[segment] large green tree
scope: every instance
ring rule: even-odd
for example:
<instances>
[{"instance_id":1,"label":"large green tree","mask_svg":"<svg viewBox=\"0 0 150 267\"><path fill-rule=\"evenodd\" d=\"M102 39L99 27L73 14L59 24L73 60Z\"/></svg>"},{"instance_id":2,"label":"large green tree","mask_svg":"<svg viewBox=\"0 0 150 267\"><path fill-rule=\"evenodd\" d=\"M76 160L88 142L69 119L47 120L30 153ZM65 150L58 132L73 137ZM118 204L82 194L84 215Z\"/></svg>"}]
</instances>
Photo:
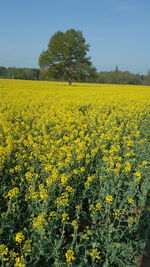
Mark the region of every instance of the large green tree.
<instances>
[{"instance_id":1,"label":"large green tree","mask_svg":"<svg viewBox=\"0 0 150 267\"><path fill-rule=\"evenodd\" d=\"M47 71L47 73L55 79L60 79L61 78L69 82L69 85L71 85L73 81L80 81L85 80L89 77L96 75L96 69L93 67L89 57L86 55L89 50L89 46L86 41L81 31L77 31L73 29L71 29L64 32L58 31L51 37L48 46L47 50L43 51L39 58L39 64L42 71Z\"/></svg>"}]
</instances>

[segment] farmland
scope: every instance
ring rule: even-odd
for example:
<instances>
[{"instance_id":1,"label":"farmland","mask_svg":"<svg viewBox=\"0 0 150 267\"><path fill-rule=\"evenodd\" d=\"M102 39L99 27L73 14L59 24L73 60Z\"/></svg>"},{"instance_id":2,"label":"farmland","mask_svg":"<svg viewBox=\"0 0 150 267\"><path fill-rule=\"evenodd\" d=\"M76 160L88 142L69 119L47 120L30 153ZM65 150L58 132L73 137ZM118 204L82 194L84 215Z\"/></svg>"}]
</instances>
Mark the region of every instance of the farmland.
<instances>
[{"instance_id":1,"label":"farmland","mask_svg":"<svg viewBox=\"0 0 150 267\"><path fill-rule=\"evenodd\" d=\"M0 228L1 240L0 251L2 266L24 267L29 266L63 266L136 266L137 259L144 253L149 233L149 226L150 164L149 160L150 142L150 86L110 85L73 83L73 87L66 84L68 83L12 80L0 80L0 141L1 211L1 224Z\"/></svg>"}]
</instances>

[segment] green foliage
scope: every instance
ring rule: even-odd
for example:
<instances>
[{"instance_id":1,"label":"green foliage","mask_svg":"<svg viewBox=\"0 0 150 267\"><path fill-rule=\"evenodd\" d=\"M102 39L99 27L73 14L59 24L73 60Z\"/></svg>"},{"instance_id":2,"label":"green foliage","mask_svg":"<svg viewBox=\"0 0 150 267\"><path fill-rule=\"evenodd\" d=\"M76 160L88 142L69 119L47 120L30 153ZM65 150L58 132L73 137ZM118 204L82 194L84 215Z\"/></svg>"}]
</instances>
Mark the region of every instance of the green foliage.
<instances>
[{"instance_id":1,"label":"green foliage","mask_svg":"<svg viewBox=\"0 0 150 267\"><path fill-rule=\"evenodd\" d=\"M112 84L144 84L149 85L150 83L150 72L146 75L135 74L131 73L128 71L124 71L124 72L119 70L118 66L116 66L115 71L101 72L97 72L95 67L92 66L90 62L88 64L86 63L79 63L76 65L77 69L78 70L73 73L72 73L70 77L71 77L72 81L85 82L101 83ZM0 66L0 78L20 79L29 80L38 80L53 81L55 80L60 81L64 81L69 80L68 76L66 76L66 72L65 71L64 73L62 68L57 66L55 69L51 67L44 67L44 63L48 65L49 56L47 56L49 53L45 51L41 55L40 59L43 65L40 70L35 68L22 68L10 67L6 68L2 66ZM45 63L42 62L44 61Z\"/></svg>"},{"instance_id":2,"label":"green foliage","mask_svg":"<svg viewBox=\"0 0 150 267\"><path fill-rule=\"evenodd\" d=\"M0 67L0 77L6 77L7 71L5 67L1 66Z\"/></svg>"},{"instance_id":3,"label":"green foliage","mask_svg":"<svg viewBox=\"0 0 150 267\"><path fill-rule=\"evenodd\" d=\"M33 68L22 68L10 67L6 68L4 67L0 67L0 78L18 79L31 80L39 80L39 69Z\"/></svg>"},{"instance_id":4,"label":"green foliage","mask_svg":"<svg viewBox=\"0 0 150 267\"><path fill-rule=\"evenodd\" d=\"M48 75L49 73L54 79L58 79L67 80L71 84L72 81L84 81L88 78L96 75L96 69L92 65L88 56L87 58L87 53L89 50L89 46L86 42L84 37L81 31L77 31L73 29L71 29L64 32L58 32L53 35L50 40L46 51L43 51L39 58L39 63L41 71L46 70Z\"/></svg>"},{"instance_id":5,"label":"green foliage","mask_svg":"<svg viewBox=\"0 0 150 267\"><path fill-rule=\"evenodd\" d=\"M118 67L117 66L115 71L102 72L98 73L97 83L115 84L143 84L143 77L142 75L130 73L129 71L125 71L123 72L118 69Z\"/></svg>"},{"instance_id":6,"label":"green foliage","mask_svg":"<svg viewBox=\"0 0 150 267\"><path fill-rule=\"evenodd\" d=\"M144 82L149 85L150 83L150 72L149 70L147 74L144 78Z\"/></svg>"}]
</instances>

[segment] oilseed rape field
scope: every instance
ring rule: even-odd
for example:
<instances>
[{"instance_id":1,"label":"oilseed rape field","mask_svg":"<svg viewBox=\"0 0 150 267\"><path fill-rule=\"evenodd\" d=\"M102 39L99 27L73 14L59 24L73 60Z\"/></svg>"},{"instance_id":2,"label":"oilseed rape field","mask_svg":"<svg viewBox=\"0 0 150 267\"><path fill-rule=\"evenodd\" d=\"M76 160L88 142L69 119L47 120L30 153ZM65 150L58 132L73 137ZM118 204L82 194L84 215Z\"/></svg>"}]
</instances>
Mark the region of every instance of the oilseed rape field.
<instances>
[{"instance_id":1,"label":"oilseed rape field","mask_svg":"<svg viewBox=\"0 0 150 267\"><path fill-rule=\"evenodd\" d=\"M73 266L134 267L144 252L148 241L149 233L150 205L149 201L150 191L150 163L149 159L150 143L150 87L145 86L87 84L73 83L72 87L62 82L50 82L11 80L4 80L0 79L0 142L1 216L0 233L1 237L0 254L2 266L27 267Z\"/></svg>"}]
</instances>

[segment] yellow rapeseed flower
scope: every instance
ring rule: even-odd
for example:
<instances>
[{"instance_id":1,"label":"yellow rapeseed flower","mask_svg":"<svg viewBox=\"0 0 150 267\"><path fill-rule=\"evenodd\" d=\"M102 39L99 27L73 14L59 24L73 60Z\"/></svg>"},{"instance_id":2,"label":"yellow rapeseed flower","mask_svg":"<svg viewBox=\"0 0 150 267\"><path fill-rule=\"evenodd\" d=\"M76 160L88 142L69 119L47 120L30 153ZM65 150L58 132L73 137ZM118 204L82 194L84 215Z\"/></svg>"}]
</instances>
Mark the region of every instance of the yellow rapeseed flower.
<instances>
[{"instance_id":1,"label":"yellow rapeseed flower","mask_svg":"<svg viewBox=\"0 0 150 267\"><path fill-rule=\"evenodd\" d=\"M96 209L97 211L101 209L102 208L102 204L100 203L96 203L95 207L95 211Z\"/></svg>"},{"instance_id":2,"label":"yellow rapeseed flower","mask_svg":"<svg viewBox=\"0 0 150 267\"><path fill-rule=\"evenodd\" d=\"M78 228L78 224L76 220L73 220L72 223L71 223L74 228L74 230L77 230Z\"/></svg>"},{"instance_id":3,"label":"yellow rapeseed flower","mask_svg":"<svg viewBox=\"0 0 150 267\"><path fill-rule=\"evenodd\" d=\"M131 163L127 161L126 163L125 161L125 168L124 169L126 173L130 172L131 170Z\"/></svg>"},{"instance_id":4,"label":"yellow rapeseed flower","mask_svg":"<svg viewBox=\"0 0 150 267\"><path fill-rule=\"evenodd\" d=\"M40 197L42 200L46 200L48 197L48 190L43 186L45 185L41 184L39 186Z\"/></svg>"},{"instance_id":5,"label":"yellow rapeseed flower","mask_svg":"<svg viewBox=\"0 0 150 267\"><path fill-rule=\"evenodd\" d=\"M9 190L9 191L6 196L6 198L10 198L10 199L16 196L19 192L19 188L17 187L12 188L14 189Z\"/></svg>"},{"instance_id":6,"label":"yellow rapeseed flower","mask_svg":"<svg viewBox=\"0 0 150 267\"><path fill-rule=\"evenodd\" d=\"M63 213L62 216L62 222L67 222L65 221L69 220L69 216L68 213Z\"/></svg>"},{"instance_id":7,"label":"yellow rapeseed flower","mask_svg":"<svg viewBox=\"0 0 150 267\"><path fill-rule=\"evenodd\" d=\"M71 262L71 261L75 260L74 253L74 251L70 249L68 251L67 249L66 255L65 253L66 259L67 262Z\"/></svg>"},{"instance_id":8,"label":"yellow rapeseed flower","mask_svg":"<svg viewBox=\"0 0 150 267\"><path fill-rule=\"evenodd\" d=\"M8 253L8 249L6 245L2 244L0 246L0 257L6 256Z\"/></svg>"},{"instance_id":9,"label":"yellow rapeseed flower","mask_svg":"<svg viewBox=\"0 0 150 267\"><path fill-rule=\"evenodd\" d=\"M100 259L101 258L100 254L100 250L99 252L97 248L95 248L91 250L93 251L90 252L90 256L95 259Z\"/></svg>"},{"instance_id":10,"label":"yellow rapeseed flower","mask_svg":"<svg viewBox=\"0 0 150 267\"><path fill-rule=\"evenodd\" d=\"M51 211L49 215L51 219L56 216L57 212L56 214L56 211L52 211L52 213Z\"/></svg>"},{"instance_id":11,"label":"yellow rapeseed flower","mask_svg":"<svg viewBox=\"0 0 150 267\"><path fill-rule=\"evenodd\" d=\"M134 204L134 199L130 198L128 198L128 204Z\"/></svg>"},{"instance_id":12,"label":"yellow rapeseed flower","mask_svg":"<svg viewBox=\"0 0 150 267\"><path fill-rule=\"evenodd\" d=\"M48 224L45 218L46 214L47 213L41 213L41 214L34 218L33 221L33 225L35 229L36 232L44 230L44 227Z\"/></svg>"},{"instance_id":13,"label":"yellow rapeseed flower","mask_svg":"<svg viewBox=\"0 0 150 267\"><path fill-rule=\"evenodd\" d=\"M23 233L22 232L18 232L15 237L15 241L18 243L22 243L25 239L25 237Z\"/></svg>"},{"instance_id":14,"label":"yellow rapeseed flower","mask_svg":"<svg viewBox=\"0 0 150 267\"><path fill-rule=\"evenodd\" d=\"M122 213L120 209L115 209L113 213L113 215L114 215L118 217L119 217L123 214Z\"/></svg>"},{"instance_id":15,"label":"yellow rapeseed flower","mask_svg":"<svg viewBox=\"0 0 150 267\"><path fill-rule=\"evenodd\" d=\"M130 216L130 218L129 216L127 222L128 220L128 226L130 227L135 223L135 219L134 218Z\"/></svg>"},{"instance_id":16,"label":"yellow rapeseed flower","mask_svg":"<svg viewBox=\"0 0 150 267\"><path fill-rule=\"evenodd\" d=\"M24 267L27 265L23 262L25 261L23 257L23 256L19 257L16 257L14 267Z\"/></svg>"},{"instance_id":17,"label":"yellow rapeseed flower","mask_svg":"<svg viewBox=\"0 0 150 267\"><path fill-rule=\"evenodd\" d=\"M112 195L106 195L106 199L105 197L106 202L111 204L113 200L113 199Z\"/></svg>"},{"instance_id":18,"label":"yellow rapeseed flower","mask_svg":"<svg viewBox=\"0 0 150 267\"><path fill-rule=\"evenodd\" d=\"M139 183L141 179L141 173L138 171L134 173L135 178L134 179L135 182Z\"/></svg>"}]
</instances>

